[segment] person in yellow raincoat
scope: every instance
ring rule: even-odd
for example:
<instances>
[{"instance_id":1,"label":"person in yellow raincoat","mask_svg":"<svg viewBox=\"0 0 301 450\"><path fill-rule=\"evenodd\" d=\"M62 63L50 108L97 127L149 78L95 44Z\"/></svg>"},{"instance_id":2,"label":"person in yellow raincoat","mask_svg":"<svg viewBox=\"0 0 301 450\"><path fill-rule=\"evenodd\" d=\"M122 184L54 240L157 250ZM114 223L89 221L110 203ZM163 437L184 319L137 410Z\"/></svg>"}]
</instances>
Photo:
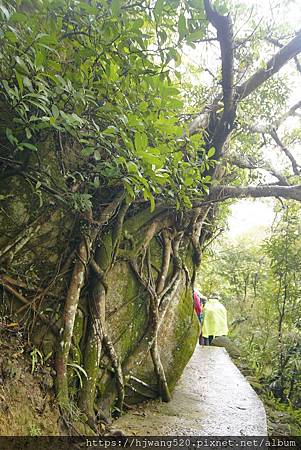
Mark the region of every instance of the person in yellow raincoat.
<instances>
[{"instance_id":1,"label":"person in yellow raincoat","mask_svg":"<svg viewBox=\"0 0 301 450\"><path fill-rule=\"evenodd\" d=\"M220 303L218 294L212 294L206 304L204 308L203 313L202 335L207 346L210 345L214 337L220 336L224 336L228 334L227 315L227 311L225 307Z\"/></svg>"}]
</instances>

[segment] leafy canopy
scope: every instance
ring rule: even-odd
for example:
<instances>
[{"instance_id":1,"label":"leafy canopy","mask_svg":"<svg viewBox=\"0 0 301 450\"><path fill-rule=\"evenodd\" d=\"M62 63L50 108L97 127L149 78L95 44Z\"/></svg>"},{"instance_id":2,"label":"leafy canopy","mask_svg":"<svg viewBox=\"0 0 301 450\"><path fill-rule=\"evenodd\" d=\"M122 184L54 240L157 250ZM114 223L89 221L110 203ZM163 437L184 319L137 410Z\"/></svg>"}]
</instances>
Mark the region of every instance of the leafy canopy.
<instances>
[{"instance_id":1,"label":"leafy canopy","mask_svg":"<svg viewBox=\"0 0 301 450\"><path fill-rule=\"evenodd\" d=\"M202 148L203 139L200 134L188 138L183 132L184 127L179 118L183 109L183 97L178 86L182 75L177 69L181 61L181 49L183 45L192 45L205 34L204 12L201 0L192 0L186 4L176 1L143 1L136 3L117 0L107 1L36 0L29 2L25 1L5 2L0 4L1 27L0 44L1 97L9 104L13 115L13 121L5 129L11 156L17 159L23 151L38 152L40 136L48 132L60 137L70 136L80 149L79 171L85 183L81 193L71 194L79 210L89 207L97 189L103 186L124 187L130 200L143 196L155 208L155 199L164 196L165 201L173 205L190 207L192 197L206 191L211 178L202 175L212 163L213 150L207 156ZM188 157L183 161L183 147Z\"/></svg>"}]
</instances>

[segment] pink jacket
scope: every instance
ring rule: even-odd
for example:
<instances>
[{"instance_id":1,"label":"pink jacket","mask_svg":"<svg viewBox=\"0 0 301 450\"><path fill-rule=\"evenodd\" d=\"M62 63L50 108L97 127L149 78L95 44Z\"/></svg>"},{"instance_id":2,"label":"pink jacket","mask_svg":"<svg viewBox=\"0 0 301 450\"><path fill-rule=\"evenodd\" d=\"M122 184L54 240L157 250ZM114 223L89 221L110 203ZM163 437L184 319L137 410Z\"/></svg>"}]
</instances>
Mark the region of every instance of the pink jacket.
<instances>
[{"instance_id":1,"label":"pink jacket","mask_svg":"<svg viewBox=\"0 0 301 450\"><path fill-rule=\"evenodd\" d=\"M193 294L194 303L194 307L195 311L198 316L201 314L202 314L202 310L203 310L201 301L200 300L199 296L195 290Z\"/></svg>"}]
</instances>

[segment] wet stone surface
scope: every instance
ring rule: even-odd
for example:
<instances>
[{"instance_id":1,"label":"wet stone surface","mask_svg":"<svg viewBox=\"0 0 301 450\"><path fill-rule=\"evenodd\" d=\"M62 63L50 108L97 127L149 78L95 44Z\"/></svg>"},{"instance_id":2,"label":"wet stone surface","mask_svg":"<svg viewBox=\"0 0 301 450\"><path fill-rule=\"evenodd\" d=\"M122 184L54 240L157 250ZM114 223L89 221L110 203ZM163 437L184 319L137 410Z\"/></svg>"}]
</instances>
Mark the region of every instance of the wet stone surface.
<instances>
[{"instance_id":1,"label":"wet stone surface","mask_svg":"<svg viewBox=\"0 0 301 450\"><path fill-rule=\"evenodd\" d=\"M218 347L197 347L174 391L171 403L164 403L153 401L139 407L134 411L127 414L116 421L114 426L123 430L125 434L142 436L146 435L157 436L175 435L180 436L254 436L267 435L267 427L265 411L262 403L255 392L231 360L225 349Z\"/></svg>"}]
</instances>

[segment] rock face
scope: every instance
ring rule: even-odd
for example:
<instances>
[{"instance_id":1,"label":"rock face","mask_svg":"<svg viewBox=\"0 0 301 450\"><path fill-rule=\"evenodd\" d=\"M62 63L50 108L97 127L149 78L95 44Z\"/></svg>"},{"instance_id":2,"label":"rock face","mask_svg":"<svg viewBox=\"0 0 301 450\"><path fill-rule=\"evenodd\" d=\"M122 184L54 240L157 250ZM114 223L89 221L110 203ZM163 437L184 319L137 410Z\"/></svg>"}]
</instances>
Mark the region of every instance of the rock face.
<instances>
[{"instance_id":1,"label":"rock face","mask_svg":"<svg viewBox=\"0 0 301 450\"><path fill-rule=\"evenodd\" d=\"M45 189L40 190L40 182L34 181L34 169L31 173L32 181L18 174L11 176L0 182L1 199L0 234L1 291L6 301L1 306L1 319L9 317L18 323L28 335L31 343L52 361L58 346L58 333L61 327L64 304L74 262L78 256L76 252L81 230L81 213L75 211L72 205L65 204L47 193L47 178L51 177L59 188L63 180L58 163L54 155L54 142L47 136L40 144L41 152L38 159L35 154L31 156L31 167L41 166L45 173ZM126 219L120 249L120 256L109 269L106 279L106 302L105 311L107 331L121 363L125 364L145 334L149 318L149 300L148 295L131 268L126 252L130 253L132 248L144 239L144 232L138 227L146 222L151 224L156 214L146 209ZM187 242L180 250L185 266L180 269L180 282L168 307L159 331L158 347L169 387L173 389L193 351L199 332L198 322L193 311L190 284L193 268L191 248ZM130 403L157 396L156 378L151 357L148 355L132 367L130 375L126 381L126 401ZM81 294L76 316L69 363L83 366L87 327L87 318L91 300L88 281ZM116 382L109 359L104 353L101 358L98 380L97 397L99 406L107 411L111 410L116 394ZM157 235L150 242L152 276L155 280L162 266L163 250ZM113 225L96 245L102 246L102 260L112 251L112 244L116 230ZM81 372L70 367L70 396L76 395ZM74 174L78 168L78 160L70 149L71 156L64 161L66 171ZM172 262L166 279L171 279L174 267Z\"/></svg>"}]
</instances>

